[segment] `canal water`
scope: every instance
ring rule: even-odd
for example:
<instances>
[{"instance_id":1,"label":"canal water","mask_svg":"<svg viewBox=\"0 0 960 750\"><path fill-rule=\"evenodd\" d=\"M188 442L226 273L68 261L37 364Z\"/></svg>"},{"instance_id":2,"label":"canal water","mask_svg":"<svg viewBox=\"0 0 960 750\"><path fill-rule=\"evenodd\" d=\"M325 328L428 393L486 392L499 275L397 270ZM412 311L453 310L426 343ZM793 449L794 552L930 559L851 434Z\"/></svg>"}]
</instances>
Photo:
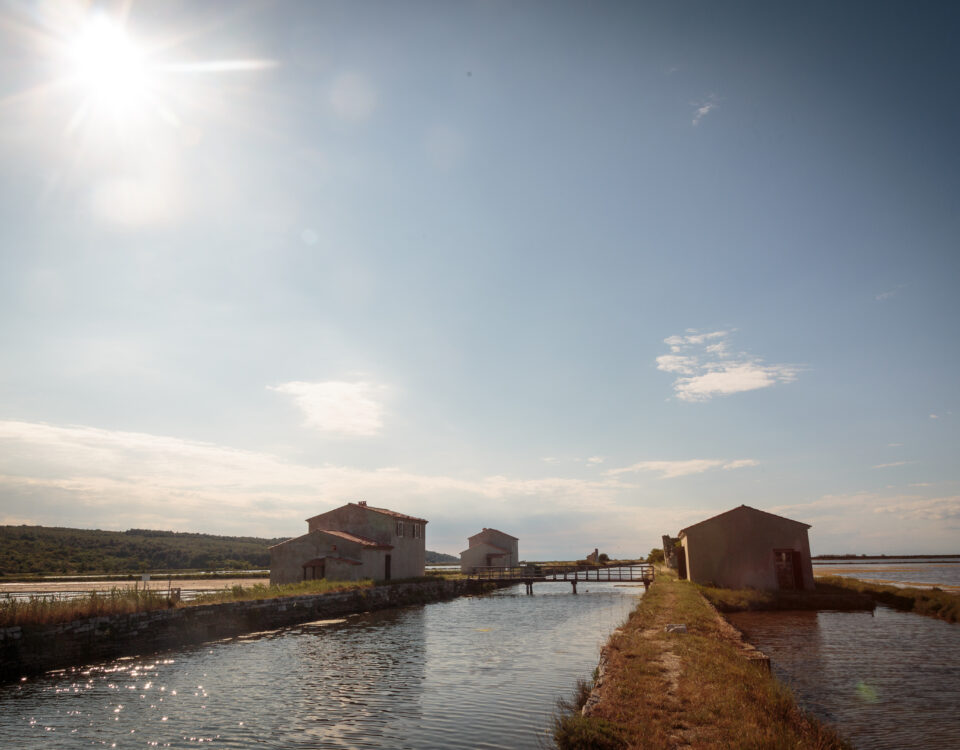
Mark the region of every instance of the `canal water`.
<instances>
[{"instance_id":1,"label":"canal water","mask_svg":"<svg viewBox=\"0 0 960 750\"><path fill-rule=\"evenodd\" d=\"M537 748L549 746L549 729L558 698L571 696L578 678L589 678L597 664L600 648L636 605L643 587L589 582L573 597L569 583L536 584L532 598L519 585L484 596L365 614L250 635L144 658L124 659L0 687L0 748L152 747L297 748Z\"/></svg>"},{"instance_id":2,"label":"canal water","mask_svg":"<svg viewBox=\"0 0 960 750\"><path fill-rule=\"evenodd\" d=\"M815 576L833 575L845 577L852 577L868 581L890 585L926 588L938 587L950 591L960 591L960 558L908 558L902 559L889 558L881 560L813 560L813 571Z\"/></svg>"},{"instance_id":3,"label":"canal water","mask_svg":"<svg viewBox=\"0 0 960 750\"><path fill-rule=\"evenodd\" d=\"M770 656L776 677L791 687L802 706L834 726L858 748L959 748L960 738L960 626L932 618L879 607L873 612L748 612L726 615L747 636L748 640Z\"/></svg>"}]
</instances>

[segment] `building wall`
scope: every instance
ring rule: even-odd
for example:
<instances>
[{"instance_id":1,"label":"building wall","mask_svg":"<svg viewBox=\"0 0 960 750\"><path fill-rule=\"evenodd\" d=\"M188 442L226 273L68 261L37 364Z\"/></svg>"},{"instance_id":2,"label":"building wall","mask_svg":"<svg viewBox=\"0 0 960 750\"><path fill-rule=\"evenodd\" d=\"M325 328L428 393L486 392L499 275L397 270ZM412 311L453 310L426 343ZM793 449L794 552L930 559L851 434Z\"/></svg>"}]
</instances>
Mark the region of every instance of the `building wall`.
<instances>
[{"instance_id":1,"label":"building wall","mask_svg":"<svg viewBox=\"0 0 960 750\"><path fill-rule=\"evenodd\" d=\"M495 566L513 567L519 564L518 539L494 529L485 529L479 533L468 538L469 545L468 549L461 552L461 572L472 572L474 568L488 566L487 554L504 554L491 563ZM506 553L501 552L506 549Z\"/></svg>"},{"instance_id":2,"label":"building wall","mask_svg":"<svg viewBox=\"0 0 960 750\"><path fill-rule=\"evenodd\" d=\"M364 555L361 545L331 536L317 530L271 547L271 570L270 581L272 586L299 582L303 580L303 564L310 560L328 555L344 557L362 561L365 565L335 564L327 566L327 580L358 580L362 578L382 578L382 571L378 577L369 573L373 567L373 562L365 559L370 554Z\"/></svg>"},{"instance_id":3,"label":"building wall","mask_svg":"<svg viewBox=\"0 0 960 750\"><path fill-rule=\"evenodd\" d=\"M425 522L402 519L353 504L349 504L308 520L308 534L271 547L271 583L288 583L302 581L302 564L308 560L330 554L361 560L361 566L328 566L327 577L331 580L356 580L362 578L385 579L386 555L391 559L391 578L396 579L424 576L425 567ZM375 550L343 539L322 534L323 530L334 530L346 532L392 546L391 550ZM413 536L413 525L419 527L419 536ZM403 523L402 532L398 527L398 522Z\"/></svg>"},{"instance_id":4,"label":"building wall","mask_svg":"<svg viewBox=\"0 0 960 750\"><path fill-rule=\"evenodd\" d=\"M773 549L792 549L798 553L804 589L812 589L814 584L807 529L804 525L749 509L739 509L684 530L682 541L686 561L688 578L694 582L732 588L778 589Z\"/></svg>"},{"instance_id":5,"label":"building wall","mask_svg":"<svg viewBox=\"0 0 960 750\"><path fill-rule=\"evenodd\" d=\"M476 567L499 566L511 566L515 563L510 562L511 557L509 552L504 552L496 546L485 543L478 543L461 552L461 572L473 572ZM488 559L488 555L493 557Z\"/></svg>"}]
</instances>

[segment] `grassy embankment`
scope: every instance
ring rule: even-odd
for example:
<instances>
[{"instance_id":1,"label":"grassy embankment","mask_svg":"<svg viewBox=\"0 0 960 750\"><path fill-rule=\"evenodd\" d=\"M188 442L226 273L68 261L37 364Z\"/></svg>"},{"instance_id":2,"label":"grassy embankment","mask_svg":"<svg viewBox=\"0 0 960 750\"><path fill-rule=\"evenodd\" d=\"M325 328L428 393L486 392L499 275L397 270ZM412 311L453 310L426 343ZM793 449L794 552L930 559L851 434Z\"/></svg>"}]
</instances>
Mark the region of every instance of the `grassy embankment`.
<instances>
[{"instance_id":1,"label":"grassy embankment","mask_svg":"<svg viewBox=\"0 0 960 750\"><path fill-rule=\"evenodd\" d=\"M559 748L670 748L691 746L699 748L845 748L850 747L832 730L798 708L790 691L773 678L767 669L748 659L736 632L709 605L694 585L676 579L675 575L661 572L625 625L611 637L607 647L607 665L598 689L600 700L585 717L579 711L567 713L556 720L554 737ZM665 633L666 624L685 623L687 633Z\"/></svg>"},{"instance_id":2,"label":"grassy embankment","mask_svg":"<svg viewBox=\"0 0 960 750\"><path fill-rule=\"evenodd\" d=\"M368 579L354 582L318 580L280 586L260 584L249 587L235 586L228 590L209 592L189 602L173 601L164 590L124 589L115 588L108 592L102 592L67 600L58 600L46 597L32 597L27 600L0 599L0 627L28 627L54 624L92 617L125 614L178 607L311 594L329 593L373 586L374 582Z\"/></svg>"},{"instance_id":3,"label":"grassy embankment","mask_svg":"<svg viewBox=\"0 0 960 750\"><path fill-rule=\"evenodd\" d=\"M700 592L721 612L785 610L871 610L874 606L873 600L865 594L853 589L835 585L833 581L817 579L815 591L772 591L752 589L729 589L700 585L696 585Z\"/></svg>"},{"instance_id":4,"label":"grassy embankment","mask_svg":"<svg viewBox=\"0 0 960 750\"><path fill-rule=\"evenodd\" d=\"M818 588L821 584L837 587L841 589L866 595L877 603L896 609L934 617L954 623L960 622L960 594L944 591L938 588L924 589L909 587L899 587L873 583L857 579L835 576L827 576L817 579Z\"/></svg>"},{"instance_id":5,"label":"grassy embankment","mask_svg":"<svg viewBox=\"0 0 960 750\"><path fill-rule=\"evenodd\" d=\"M954 623L960 621L960 595L935 588L931 589L905 588L874 583L852 578L833 576L824 576L816 579L816 590L812 592L774 592L751 589L725 589L703 586L699 587L704 596L722 612L766 610L849 610L871 608L876 604L938 618Z\"/></svg>"}]
</instances>

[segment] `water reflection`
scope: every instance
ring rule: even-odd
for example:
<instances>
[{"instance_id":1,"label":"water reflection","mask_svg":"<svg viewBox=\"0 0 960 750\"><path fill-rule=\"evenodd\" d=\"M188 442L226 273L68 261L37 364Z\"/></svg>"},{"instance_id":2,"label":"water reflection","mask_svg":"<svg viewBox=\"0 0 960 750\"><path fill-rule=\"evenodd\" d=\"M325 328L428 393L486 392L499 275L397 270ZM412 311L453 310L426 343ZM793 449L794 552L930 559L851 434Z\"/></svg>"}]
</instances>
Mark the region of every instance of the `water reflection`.
<instances>
[{"instance_id":1,"label":"water reflection","mask_svg":"<svg viewBox=\"0 0 960 750\"><path fill-rule=\"evenodd\" d=\"M749 640L770 655L776 676L791 686L803 706L834 725L859 748L960 747L960 719L955 708L960 704L960 688L955 679L960 670L960 632L954 624L880 607L874 613L824 612L759 612L730 614L729 619L748 636Z\"/></svg>"},{"instance_id":2,"label":"water reflection","mask_svg":"<svg viewBox=\"0 0 960 750\"><path fill-rule=\"evenodd\" d=\"M363 615L236 638L167 654L162 658L122 660L0 688L0 747L186 747L210 743L229 748L535 748L543 746L556 698L569 694L576 679L591 674L601 645L635 605L640 589L593 583L574 598L567 584L542 584L530 598L518 587L494 595Z\"/></svg>"}]
</instances>

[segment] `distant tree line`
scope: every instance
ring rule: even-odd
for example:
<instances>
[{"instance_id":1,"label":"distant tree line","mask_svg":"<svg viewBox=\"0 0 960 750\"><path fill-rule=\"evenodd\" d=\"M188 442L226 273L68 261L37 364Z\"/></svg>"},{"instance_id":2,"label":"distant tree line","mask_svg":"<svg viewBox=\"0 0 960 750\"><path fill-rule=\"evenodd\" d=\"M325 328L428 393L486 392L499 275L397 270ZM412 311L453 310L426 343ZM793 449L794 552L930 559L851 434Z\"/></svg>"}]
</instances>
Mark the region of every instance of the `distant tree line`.
<instances>
[{"instance_id":1,"label":"distant tree line","mask_svg":"<svg viewBox=\"0 0 960 750\"><path fill-rule=\"evenodd\" d=\"M282 542L286 538L233 537L196 533L141 529L131 529L123 532L23 525L19 526L0 526L0 575L47 574L109 574L139 572L267 569L270 564L269 546ZM460 558L427 551L427 562L458 562Z\"/></svg>"},{"instance_id":2,"label":"distant tree line","mask_svg":"<svg viewBox=\"0 0 960 750\"><path fill-rule=\"evenodd\" d=\"M457 563L461 562L459 556L455 556L443 553L435 552L426 549L425 556L425 560L427 564Z\"/></svg>"}]
</instances>

